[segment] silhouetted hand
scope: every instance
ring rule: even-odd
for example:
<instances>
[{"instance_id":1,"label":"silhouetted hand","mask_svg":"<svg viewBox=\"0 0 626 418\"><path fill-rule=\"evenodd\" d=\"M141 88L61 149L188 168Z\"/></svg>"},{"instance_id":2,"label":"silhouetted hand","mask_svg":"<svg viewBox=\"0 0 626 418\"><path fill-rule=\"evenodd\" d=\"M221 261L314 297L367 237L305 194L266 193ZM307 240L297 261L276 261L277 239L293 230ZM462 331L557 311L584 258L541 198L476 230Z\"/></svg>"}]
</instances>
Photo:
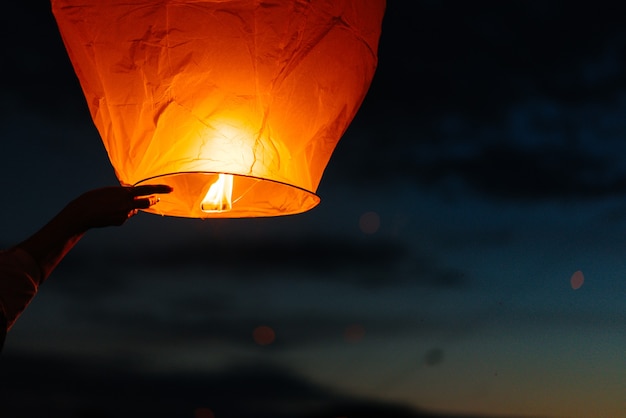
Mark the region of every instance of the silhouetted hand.
<instances>
[{"instance_id":1,"label":"silhouetted hand","mask_svg":"<svg viewBox=\"0 0 626 418\"><path fill-rule=\"evenodd\" d=\"M120 225L141 209L146 209L158 201L157 195L171 192L172 188L165 185L146 185L135 187L108 187L92 190L82 194L67 205L41 229L8 251L18 256L18 267L22 269L31 262L19 261L30 256L40 271L30 268L22 274L15 274L0 278L1 289L0 305L6 320L5 326L10 327L37 292L37 288L45 280L64 257L90 228Z\"/></svg>"},{"instance_id":2,"label":"silhouetted hand","mask_svg":"<svg viewBox=\"0 0 626 418\"><path fill-rule=\"evenodd\" d=\"M121 225L141 209L145 209L156 203L159 198L153 195L171 193L172 187L165 185L141 185L143 186L129 187L117 186L101 188L89 191L81 195L69 204L66 208L74 219L76 227L83 232L91 228Z\"/></svg>"}]
</instances>

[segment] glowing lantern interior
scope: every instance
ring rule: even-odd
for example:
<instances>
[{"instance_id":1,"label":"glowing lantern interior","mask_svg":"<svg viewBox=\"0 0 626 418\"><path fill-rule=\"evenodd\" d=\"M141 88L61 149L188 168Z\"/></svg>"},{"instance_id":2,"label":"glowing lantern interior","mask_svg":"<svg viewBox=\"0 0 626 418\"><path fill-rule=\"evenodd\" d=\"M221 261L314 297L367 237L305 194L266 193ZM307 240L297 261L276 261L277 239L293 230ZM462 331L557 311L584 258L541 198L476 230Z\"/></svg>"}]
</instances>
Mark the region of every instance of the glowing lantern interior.
<instances>
[{"instance_id":1,"label":"glowing lantern interior","mask_svg":"<svg viewBox=\"0 0 626 418\"><path fill-rule=\"evenodd\" d=\"M292 214L308 210L320 202L315 192L335 146L356 113L368 89L376 67L380 28L386 1L382 0L123 0L52 0L53 11L94 120L119 181L124 185L169 184L175 189L147 211L161 214L190 217L242 217Z\"/></svg>"}]
</instances>

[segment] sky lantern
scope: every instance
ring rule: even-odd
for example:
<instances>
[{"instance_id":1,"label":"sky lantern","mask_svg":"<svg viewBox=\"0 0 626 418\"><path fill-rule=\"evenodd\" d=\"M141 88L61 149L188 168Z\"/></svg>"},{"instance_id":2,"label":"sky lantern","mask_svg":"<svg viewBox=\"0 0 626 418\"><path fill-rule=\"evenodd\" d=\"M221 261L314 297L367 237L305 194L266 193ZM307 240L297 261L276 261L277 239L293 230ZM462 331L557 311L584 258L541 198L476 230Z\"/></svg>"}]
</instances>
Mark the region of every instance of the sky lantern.
<instances>
[{"instance_id":1,"label":"sky lantern","mask_svg":"<svg viewBox=\"0 0 626 418\"><path fill-rule=\"evenodd\" d=\"M93 118L121 185L168 184L175 189L147 211L164 215L201 218L274 216L301 213L320 203L316 191L333 150L356 113L370 85L377 63L377 48L386 0L52 0L52 9Z\"/></svg>"}]
</instances>

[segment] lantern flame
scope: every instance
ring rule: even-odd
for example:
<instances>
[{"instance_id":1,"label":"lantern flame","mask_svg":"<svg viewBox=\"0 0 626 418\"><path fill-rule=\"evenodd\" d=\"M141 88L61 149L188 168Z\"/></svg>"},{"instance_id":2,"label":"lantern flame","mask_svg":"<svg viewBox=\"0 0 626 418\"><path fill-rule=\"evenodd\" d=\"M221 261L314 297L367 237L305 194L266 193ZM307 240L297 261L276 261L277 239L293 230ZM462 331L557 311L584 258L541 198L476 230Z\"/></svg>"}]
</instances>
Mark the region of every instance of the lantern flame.
<instances>
[{"instance_id":1,"label":"lantern flame","mask_svg":"<svg viewBox=\"0 0 626 418\"><path fill-rule=\"evenodd\" d=\"M223 212L232 210L233 175L220 173L217 180L210 186L204 198L201 203L201 210L206 213Z\"/></svg>"}]
</instances>

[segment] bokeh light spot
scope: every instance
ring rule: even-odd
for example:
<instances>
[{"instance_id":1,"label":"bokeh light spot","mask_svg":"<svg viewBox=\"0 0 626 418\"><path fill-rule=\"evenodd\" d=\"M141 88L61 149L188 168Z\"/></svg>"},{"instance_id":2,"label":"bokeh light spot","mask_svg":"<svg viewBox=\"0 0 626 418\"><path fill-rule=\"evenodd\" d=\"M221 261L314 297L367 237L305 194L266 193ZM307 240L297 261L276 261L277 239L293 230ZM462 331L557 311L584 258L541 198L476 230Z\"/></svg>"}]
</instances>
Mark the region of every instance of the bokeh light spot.
<instances>
[{"instance_id":1,"label":"bokeh light spot","mask_svg":"<svg viewBox=\"0 0 626 418\"><path fill-rule=\"evenodd\" d=\"M584 281L584 276L582 272L583 271L578 270L571 276L570 280L570 284L572 288L572 289L576 290L580 288L583 285Z\"/></svg>"},{"instance_id":2,"label":"bokeh light spot","mask_svg":"<svg viewBox=\"0 0 626 418\"><path fill-rule=\"evenodd\" d=\"M194 410L194 418L215 418L215 416L210 408L198 408Z\"/></svg>"},{"instance_id":3,"label":"bokeh light spot","mask_svg":"<svg viewBox=\"0 0 626 418\"><path fill-rule=\"evenodd\" d=\"M377 232L380 226L380 218L377 212L370 211L362 214L359 220L359 226L362 232L368 234L372 234Z\"/></svg>"},{"instance_id":4,"label":"bokeh light spot","mask_svg":"<svg viewBox=\"0 0 626 418\"><path fill-rule=\"evenodd\" d=\"M360 342L364 338L365 334L365 329L362 325L358 324L354 324L347 327L344 331L344 341L351 343L355 343Z\"/></svg>"},{"instance_id":5,"label":"bokeh light spot","mask_svg":"<svg viewBox=\"0 0 626 418\"><path fill-rule=\"evenodd\" d=\"M268 326L263 325L255 328L253 332L253 338L256 343L263 346L268 345L274 342L275 338L275 333L273 329Z\"/></svg>"}]
</instances>

